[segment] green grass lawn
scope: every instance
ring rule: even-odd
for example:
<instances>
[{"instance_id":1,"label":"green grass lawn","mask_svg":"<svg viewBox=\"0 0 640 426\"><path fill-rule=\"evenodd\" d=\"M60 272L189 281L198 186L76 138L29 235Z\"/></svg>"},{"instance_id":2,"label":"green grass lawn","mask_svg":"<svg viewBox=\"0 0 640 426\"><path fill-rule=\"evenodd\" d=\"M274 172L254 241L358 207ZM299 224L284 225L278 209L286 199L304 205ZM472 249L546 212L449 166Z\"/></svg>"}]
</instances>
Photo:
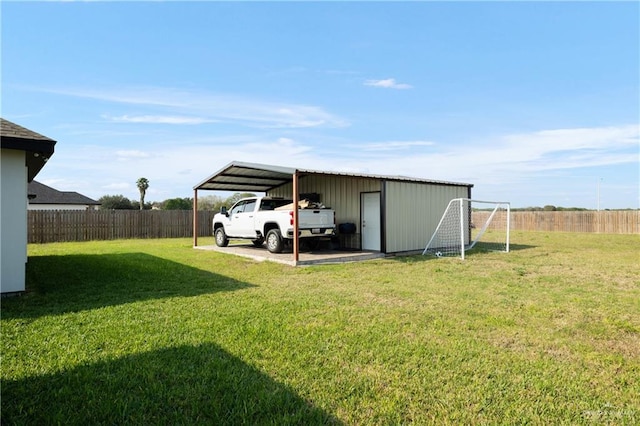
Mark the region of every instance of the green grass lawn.
<instances>
[{"instance_id":1,"label":"green grass lawn","mask_svg":"<svg viewBox=\"0 0 640 426\"><path fill-rule=\"evenodd\" d=\"M1 300L2 424L277 424L638 424L640 420L640 240L637 235L607 235L513 232L511 253L469 253L466 260L417 256L390 258L359 263L296 268L193 249L188 239L144 240L30 245L26 295Z\"/></svg>"}]
</instances>

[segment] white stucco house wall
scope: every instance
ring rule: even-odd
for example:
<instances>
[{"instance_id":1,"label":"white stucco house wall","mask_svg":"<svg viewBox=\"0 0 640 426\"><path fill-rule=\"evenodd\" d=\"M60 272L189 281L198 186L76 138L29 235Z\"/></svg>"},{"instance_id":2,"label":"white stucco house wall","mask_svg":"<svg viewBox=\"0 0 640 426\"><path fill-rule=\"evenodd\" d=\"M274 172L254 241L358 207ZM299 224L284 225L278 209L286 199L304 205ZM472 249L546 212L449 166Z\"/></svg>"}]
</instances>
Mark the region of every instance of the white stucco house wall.
<instances>
[{"instance_id":1,"label":"white stucco house wall","mask_svg":"<svg viewBox=\"0 0 640 426\"><path fill-rule=\"evenodd\" d=\"M0 291L3 295L25 291L25 279L27 256L27 223L28 185L42 168L53 154L56 141L4 119L0 118L0 145L1 149L0 158Z\"/></svg>"}]
</instances>

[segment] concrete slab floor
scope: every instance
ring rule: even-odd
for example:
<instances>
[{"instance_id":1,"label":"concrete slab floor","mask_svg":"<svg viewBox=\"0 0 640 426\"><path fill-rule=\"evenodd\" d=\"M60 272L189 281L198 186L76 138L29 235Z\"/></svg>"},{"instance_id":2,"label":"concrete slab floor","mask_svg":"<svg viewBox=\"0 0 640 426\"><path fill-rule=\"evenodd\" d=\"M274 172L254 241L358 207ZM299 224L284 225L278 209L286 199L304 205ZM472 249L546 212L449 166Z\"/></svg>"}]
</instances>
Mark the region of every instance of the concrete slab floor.
<instances>
[{"instance_id":1,"label":"concrete slab floor","mask_svg":"<svg viewBox=\"0 0 640 426\"><path fill-rule=\"evenodd\" d=\"M271 253L264 247L255 247L250 243L246 244L242 243L240 244L231 244L226 247L219 247L215 245L194 246L195 249L216 251L217 252L231 254L252 259L258 261L270 261L295 266L300 266L320 264L353 262L386 257L384 253L369 251L347 251L324 249L310 251L300 252L298 262L293 261L293 254L291 249L283 251L282 253Z\"/></svg>"}]
</instances>

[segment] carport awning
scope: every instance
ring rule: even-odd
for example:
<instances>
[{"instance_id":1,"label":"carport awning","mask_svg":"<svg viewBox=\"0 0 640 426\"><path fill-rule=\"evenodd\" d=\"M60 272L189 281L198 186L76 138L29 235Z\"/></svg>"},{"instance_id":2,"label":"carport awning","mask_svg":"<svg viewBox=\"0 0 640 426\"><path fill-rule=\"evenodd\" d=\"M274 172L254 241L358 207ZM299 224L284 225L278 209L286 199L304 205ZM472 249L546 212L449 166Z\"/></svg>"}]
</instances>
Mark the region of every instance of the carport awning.
<instances>
[{"instance_id":1,"label":"carport awning","mask_svg":"<svg viewBox=\"0 0 640 426\"><path fill-rule=\"evenodd\" d=\"M292 181L296 169L292 168L252 163L232 162L194 187L194 190L204 189L209 190L235 191L258 192L266 192L272 189Z\"/></svg>"},{"instance_id":2,"label":"carport awning","mask_svg":"<svg viewBox=\"0 0 640 426\"><path fill-rule=\"evenodd\" d=\"M342 172L336 172L301 169L254 163L236 162L231 162L220 170L195 186L193 190L211 190L257 192L267 192L282 185L293 181L293 175L297 172L300 177L311 174L316 175L342 176L385 180L434 184L439 185L473 187L473 185L466 183L432 180L403 176L391 176L367 174L358 174Z\"/></svg>"}]
</instances>

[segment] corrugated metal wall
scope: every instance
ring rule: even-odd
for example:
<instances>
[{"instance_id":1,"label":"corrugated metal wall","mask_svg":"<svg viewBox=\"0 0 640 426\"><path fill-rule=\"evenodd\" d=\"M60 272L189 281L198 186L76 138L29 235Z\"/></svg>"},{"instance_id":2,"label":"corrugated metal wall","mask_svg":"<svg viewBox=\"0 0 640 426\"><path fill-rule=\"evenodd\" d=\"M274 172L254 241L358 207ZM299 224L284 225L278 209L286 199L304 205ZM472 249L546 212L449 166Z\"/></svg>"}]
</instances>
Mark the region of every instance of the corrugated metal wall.
<instances>
[{"instance_id":1,"label":"corrugated metal wall","mask_svg":"<svg viewBox=\"0 0 640 426\"><path fill-rule=\"evenodd\" d=\"M452 186L424 184L405 182L386 181L386 214L385 218L386 232L386 253L419 250L423 249L435 230L450 200L456 198L468 198L468 188L463 186Z\"/></svg>"},{"instance_id":2,"label":"corrugated metal wall","mask_svg":"<svg viewBox=\"0 0 640 426\"><path fill-rule=\"evenodd\" d=\"M454 198L468 198L468 188L463 186L453 186L406 182L386 181L385 195L386 199L385 224L386 232L386 253L419 250L423 249L436 227L450 200ZM319 175L302 176L299 181L299 193L319 193L322 204L336 210L336 224L351 222L356 224L358 234L360 233L361 193L382 191L382 179ZM292 197L292 184L287 184L272 191L267 195L288 198Z\"/></svg>"},{"instance_id":3,"label":"corrugated metal wall","mask_svg":"<svg viewBox=\"0 0 640 426\"><path fill-rule=\"evenodd\" d=\"M356 224L358 234L360 231L360 193L365 192L370 192L381 191L381 182L377 179L369 179L339 176L315 175L310 175L299 178L299 193L316 193L320 194L320 200L326 206L336 210L336 224L352 222ZM287 184L275 190L270 191L268 195L288 198L292 198L292 184Z\"/></svg>"}]
</instances>

